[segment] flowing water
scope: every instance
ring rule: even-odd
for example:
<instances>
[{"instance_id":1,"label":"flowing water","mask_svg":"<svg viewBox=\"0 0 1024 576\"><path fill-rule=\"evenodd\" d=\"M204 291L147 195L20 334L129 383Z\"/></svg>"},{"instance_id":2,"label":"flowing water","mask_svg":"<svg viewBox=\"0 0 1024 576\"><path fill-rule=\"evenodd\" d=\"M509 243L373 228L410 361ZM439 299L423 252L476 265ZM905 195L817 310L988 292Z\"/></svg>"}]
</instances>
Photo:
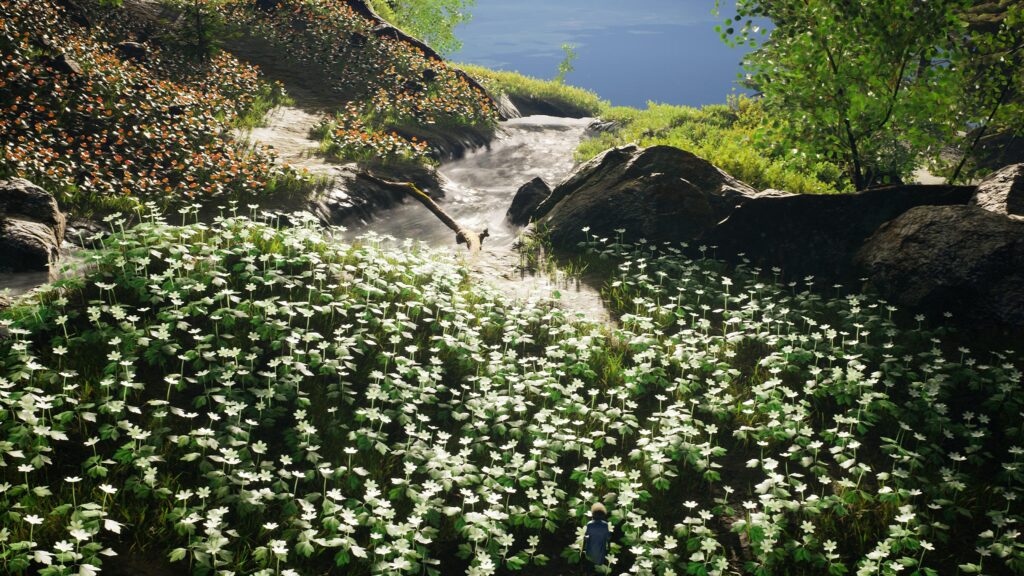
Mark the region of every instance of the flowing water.
<instances>
[{"instance_id":1,"label":"flowing water","mask_svg":"<svg viewBox=\"0 0 1024 576\"><path fill-rule=\"evenodd\" d=\"M349 230L352 235L373 232L401 239L409 238L465 253L466 264L485 281L495 286L514 298L525 300L555 297L569 312L602 322L609 318L597 288L581 281L524 272L520 268L520 256L513 248L521 229L508 225L505 215L517 190L535 177L541 177L553 187L569 174L575 165L573 154L594 120L532 116L503 122L499 137L486 148L471 152L462 159L445 164L439 169L444 181L445 196L437 203L465 229L478 232L486 228L490 233L480 253L468 255L464 247L456 246L454 233L417 202L410 200L395 208L380 213L371 221Z\"/></svg>"},{"instance_id":2,"label":"flowing water","mask_svg":"<svg viewBox=\"0 0 1024 576\"><path fill-rule=\"evenodd\" d=\"M8 272L0 272L0 296L6 296L15 297L27 294L41 285L77 275L85 261L69 248L69 244L65 242L60 259L55 265L53 271L36 271L12 273Z\"/></svg>"},{"instance_id":3,"label":"flowing water","mask_svg":"<svg viewBox=\"0 0 1024 576\"><path fill-rule=\"evenodd\" d=\"M6 294L12 296L18 296L26 293L51 280L51 276L49 272L22 272L16 273L0 272L0 296Z\"/></svg>"},{"instance_id":4,"label":"flowing water","mask_svg":"<svg viewBox=\"0 0 1024 576\"><path fill-rule=\"evenodd\" d=\"M603 323L609 319L597 288L579 280L521 271L521 257L513 247L522 230L507 224L505 215L518 188L538 176L554 186L570 173L575 164L573 154L593 120L533 116L503 122L498 137L486 148L470 152L462 159L445 164L440 168L445 194L438 204L464 228L479 232L486 228L490 233L480 253L470 254L455 242L455 235L420 203L410 200L392 209L380 212L374 219L349 229L345 236L351 237L370 232L399 239L410 238L463 255L468 266L481 280L497 287L513 298L524 300L554 298L568 311ZM314 155L317 144L308 138L308 130L318 116L295 108L286 107L272 112L266 127L255 130L249 135L251 141L273 145L284 162L306 167L315 173L330 177L342 167L324 161ZM21 295L52 279L47 272L17 274L0 274L0 294Z\"/></svg>"},{"instance_id":5,"label":"flowing water","mask_svg":"<svg viewBox=\"0 0 1024 576\"><path fill-rule=\"evenodd\" d=\"M509 248L520 231L506 224L505 215L518 188L537 176L542 177L553 187L574 167L573 153L593 119L576 119L533 116L503 122L500 135L489 147L468 153L464 158L444 164L440 169L445 195L437 204L466 229L479 232L487 228L491 235L484 243L485 249ZM379 213L374 220L351 230L358 233L370 231L402 238L421 240L435 246L446 246L454 243L454 233L417 202L408 201L396 208Z\"/></svg>"}]
</instances>

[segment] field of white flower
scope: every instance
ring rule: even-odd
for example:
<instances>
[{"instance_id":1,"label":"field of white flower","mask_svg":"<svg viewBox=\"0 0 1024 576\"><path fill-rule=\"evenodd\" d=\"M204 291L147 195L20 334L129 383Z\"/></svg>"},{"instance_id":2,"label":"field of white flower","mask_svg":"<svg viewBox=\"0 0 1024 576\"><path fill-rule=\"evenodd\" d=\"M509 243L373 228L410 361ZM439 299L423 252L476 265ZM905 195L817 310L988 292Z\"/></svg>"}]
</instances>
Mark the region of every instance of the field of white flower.
<instances>
[{"instance_id":1,"label":"field of white flower","mask_svg":"<svg viewBox=\"0 0 1024 576\"><path fill-rule=\"evenodd\" d=\"M596 499L607 503L616 533L612 573L657 575L1024 574L1024 553L1019 532L1024 451L1020 356L955 348L943 333L894 321L894 309L864 296L826 298L804 285L776 283L769 274L685 258L676 249L591 242L594 253L614 269L606 293L621 322L615 329L574 321L546 302L513 302L476 283L450 255L370 236L351 243L309 223L285 229L234 216L209 225L172 226L152 221L107 240L83 279L65 281L0 316L0 572L14 574L94 574L129 554L176 566L178 573L287 575L342 574L576 574L584 513Z\"/></svg>"}]
</instances>

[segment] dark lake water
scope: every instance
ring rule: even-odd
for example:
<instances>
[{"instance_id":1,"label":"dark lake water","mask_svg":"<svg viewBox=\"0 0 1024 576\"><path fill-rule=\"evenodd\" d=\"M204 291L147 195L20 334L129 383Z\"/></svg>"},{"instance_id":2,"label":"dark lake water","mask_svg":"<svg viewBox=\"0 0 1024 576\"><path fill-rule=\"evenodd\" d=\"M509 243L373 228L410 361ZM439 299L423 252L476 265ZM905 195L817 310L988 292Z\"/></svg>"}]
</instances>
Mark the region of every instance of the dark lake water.
<instances>
[{"instance_id":1,"label":"dark lake water","mask_svg":"<svg viewBox=\"0 0 1024 576\"><path fill-rule=\"evenodd\" d=\"M471 22L458 28L456 32L465 45L452 59L543 78L553 78L564 55L560 45L567 42L577 44L578 60L565 82L595 91L613 104L644 107L648 101L696 106L724 102L727 95L740 90L736 84L744 49L727 47L713 28L730 14L724 8L722 17L712 14L714 0L477 0Z\"/></svg>"}]
</instances>

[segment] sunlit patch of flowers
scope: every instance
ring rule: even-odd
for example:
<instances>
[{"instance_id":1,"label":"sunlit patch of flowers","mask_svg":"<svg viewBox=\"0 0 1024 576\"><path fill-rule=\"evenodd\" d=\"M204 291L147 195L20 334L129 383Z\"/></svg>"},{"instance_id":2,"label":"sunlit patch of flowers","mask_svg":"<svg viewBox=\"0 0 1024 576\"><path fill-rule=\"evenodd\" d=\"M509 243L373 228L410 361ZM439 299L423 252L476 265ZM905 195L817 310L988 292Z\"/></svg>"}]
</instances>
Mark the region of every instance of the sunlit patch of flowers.
<instances>
[{"instance_id":1,"label":"sunlit patch of flowers","mask_svg":"<svg viewBox=\"0 0 1024 576\"><path fill-rule=\"evenodd\" d=\"M341 127L342 132L333 139L336 147L348 149L341 156L361 157L367 148L384 157L395 154L420 156L424 143L397 134L395 130L405 126L455 125L462 126L491 127L498 120L495 105L488 96L443 62L426 56L416 47L390 37L374 35L374 23L356 13L344 0L285 0L271 13L260 10L255 0L238 0L227 5L232 19L250 33L265 37L302 62L325 74L325 79L340 97L352 103L360 124L354 127L351 111L329 120Z\"/></svg>"},{"instance_id":2,"label":"sunlit patch of flowers","mask_svg":"<svg viewBox=\"0 0 1024 576\"><path fill-rule=\"evenodd\" d=\"M385 133L368 127L357 105L351 103L344 112L339 113L332 119L325 119L313 129L313 135L321 139L323 152L334 157L347 160L368 161L420 160L426 158L430 151L427 142L414 136L408 138L400 135L396 132Z\"/></svg>"},{"instance_id":3,"label":"sunlit patch of flowers","mask_svg":"<svg viewBox=\"0 0 1024 576\"><path fill-rule=\"evenodd\" d=\"M0 564L6 573L85 573L113 562L122 541L146 543L142 551L195 572L250 574L474 574L575 572L585 512L596 499L607 503L617 538L610 556L615 574L915 574L1020 573L1022 429L1019 356L945 349L943 335L896 324L890 306L861 296L824 298L802 285L782 285L747 268L727 272L710 260L685 259L676 249L592 242L590 248L618 266L607 293L621 320L616 329L576 322L546 301L513 302L474 279L451 255L370 235L353 242L293 215L286 230L239 217L179 227L152 221L106 240L81 280L66 281L0 316L6 337L0 343Z\"/></svg>"},{"instance_id":4,"label":"sunlit patch of flowers","mask_svg":"<svg viewBox=\"0 0 1024 576\"><path fill-rule=\"evenodd\" d=\"M166 206L198 200L253 197L300 177L294 171L275 165L269 152L239 147L232 139L231 124L253 106L256 97L273 89L259 77L258 71L223 52L201 65L150 45L150 55L143 64L123 59L112 45L119 35L98 24L89 30L72 23L60 6L52 1L2 0L0 26L0 132L4 135L0 157L0 173L22 175L57 193L64 206L87 209L134 206L150 200ZM60 51L82 67L81 75L61 71L49 60ZM122 30L125 26L114 23L111 30Z\"/></svg>"}]
</instances>

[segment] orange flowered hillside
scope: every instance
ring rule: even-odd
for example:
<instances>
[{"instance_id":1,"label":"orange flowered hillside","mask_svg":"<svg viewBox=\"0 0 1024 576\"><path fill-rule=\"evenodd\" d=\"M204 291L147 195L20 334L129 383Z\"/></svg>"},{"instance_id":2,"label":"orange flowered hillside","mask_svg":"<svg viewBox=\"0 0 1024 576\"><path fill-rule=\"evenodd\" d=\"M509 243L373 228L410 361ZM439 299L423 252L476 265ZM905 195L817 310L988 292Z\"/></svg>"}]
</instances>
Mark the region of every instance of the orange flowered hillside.
<instances>
[{"instance_id":1,"label":"orange flowered hillside","mask_svg":"<svg viewBox=\"0 0 1024 576\"><path fill-rule=\"evenodd\" d=\"M497 113L493 101L485 92L468 80L465 74L428 55L420 48L381 29L380 24L360 14L343 0L281 0L271 9L259 0L239 0L228 5L231 18L250 33L268 39L286 53L323 74L339 97L349 103L343 111L320 126L319 135L329 138L328 151L343 158L421 158L429 152L429 143L403 134L404 129L477 127L489 128L497 121Z\"/></svg>"},{"instance_id":2,"label":"orange flowered hillside","mask_svg":"<svg viewBox=\"0 0 1024 576\"><path fill-rule=\"evenodd\" d=\"M198 201L256 198L278 190L305 186L296 172L276 166L269 152L240 148L231 135L232 123L249 111L258 97L273 92L257 70L222 52L201 64L148 43L145 59L131 60L114 46L125 37L122 25L103 26L102 12L90 27L74 22L61 5L51 0L1 0L0 5L0 129L0 176L18 175L30 179L55 193L65 208L86 212L128 208L150 200L163 207Z\"/></svg>"}]
</instances>

